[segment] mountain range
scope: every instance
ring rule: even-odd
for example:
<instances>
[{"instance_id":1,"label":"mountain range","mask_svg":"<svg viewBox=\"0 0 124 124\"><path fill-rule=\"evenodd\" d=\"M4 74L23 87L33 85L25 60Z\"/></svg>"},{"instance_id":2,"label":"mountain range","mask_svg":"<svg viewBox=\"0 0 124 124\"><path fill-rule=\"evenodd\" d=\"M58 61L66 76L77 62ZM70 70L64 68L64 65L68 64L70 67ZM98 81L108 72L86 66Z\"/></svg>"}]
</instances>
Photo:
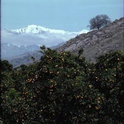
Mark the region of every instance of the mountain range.
<instances>
[{"instance_id":1,"label":"mountain range","mask_svg":"<svg viewBox=\"0 0 124 124\"><path fill-rule=\"evenodd\" d=\"M50 47L54 45L58 45L58 44L66 41L82 33L87 33L88 31L89 30L84 30L77 32L72 32L61 30L59 30L51 29L39 26L34 25L30 25L25 28L18 29L12 30L7 30L9 29L2 30L1 35L2 33L2 43L10 43L17 46L25 45L25 46L34 44L37 45L43 45L43 44L48 47Z\"/></svg>"},{"instance_id":2,"label":"mountain range","mask_svg":"<svg viewBox=\"0 0 124 124\"><path fill-rule=\"evenodd\" d=\"M65 51L69 51L72 53L77 55L79 50L82 49L84 50L83 56L89 61L91 62L95 62L97 57L100 55L102 55L110 51L121 50L123 53L124 51L124 16L123 18L117 19L108 25L98 30L87 31L85 30L81 32L75 33L77 32L68 32L60 30L59 31L55 30L54 29L50 31L49 29L44 30L44 32L36 29L37 28L31 28L29 31L28 28L24 28L16 30L7 31L8 34L19 38L26 35L33 37L39 38L39 37L44 40L46 44L44 45L49 46L47 43L49 42L50 46L52 49L56 49L58 52ZM23 42L23 46L20 46L16 44L10 45L12 44L4 44L5 46L14 47L12 49L16 50L14 51L17 53L20 48L24 53L21 54L11 58L10 60L9 58L10 63L13 64L14 67L16 67L22 64L28 64L33 62L30 59L31 56L33 56L37 59L34 60L38 61L40 59L41 55L42 54L36 51L39 50L39 45L36 39L34 39L36 38L32 39L32 45L31 43L27 45L26 46ZM52 37L55 44L51 44ZM23 41L25 41L28 39L24 39L27 37L22 37L24 38ZM43 43L42 40L40 41L41 45ZM61 42L59 42L59 40L57 38L61 39ZM17 50L14 46L18 47L18 50ZM45 36L46 38L48 40L45 40ZM53 37L53 33L54 35L54 39ZM49 41L50 36L51 38ZM5 47L1 47L4 48L5 50ZM14 42L16 42L18 43L17 41ZM20 43L21 43L20 41L19 42Z\"/></svg>"},{"instance_id":3,"label":"mountain range","mask_svg":"<svg viewBox=\"0 0 124 124\"><path fill-rule=\"evenodd\" d=\"M30 25L24 28L17 29L11 30L5 29L1 31L1 36L2 34L1 41L1 55L2 59L6 59L9 60L15 58L20 55L32 52L36 52L36 50L39 50L39 46L45 45L47 47L55 48L60 45L58 44L63 44L68 40L75 37L76 36L82 33L86 33L89 31L87 30L83 30L79 32L71 32L62 30L58 30L52 29L47 28L35 25Z\"/></svg>"}]
</instances>

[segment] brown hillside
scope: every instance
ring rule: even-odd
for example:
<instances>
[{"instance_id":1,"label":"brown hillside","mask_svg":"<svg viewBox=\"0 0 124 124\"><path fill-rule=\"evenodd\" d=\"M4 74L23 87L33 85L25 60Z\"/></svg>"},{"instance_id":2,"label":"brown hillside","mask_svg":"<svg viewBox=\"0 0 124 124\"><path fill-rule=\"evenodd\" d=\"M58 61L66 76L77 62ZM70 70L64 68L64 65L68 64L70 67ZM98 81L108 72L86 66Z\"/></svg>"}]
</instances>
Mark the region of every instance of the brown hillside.
<instances>
[{"instance_id":1,"label":"brown hillside","mask_svg":"<svg viewBox=\"0 0 124 124\"><path fill-rule=\"evenodd\" d=\"M100 55L107 53L109 51L114 50L112 51L119 50L124 51L124 17L117 20L116 20L107 26L104 27L99 30L95 30L87 33L86 34L82 34L68 41L67 42L67 43L57 49L57 51L69 51L75 54L77 54L79 49L84 49L84 55L88 61L95 62L96 58Z\"/></svg>"}]
</instances>

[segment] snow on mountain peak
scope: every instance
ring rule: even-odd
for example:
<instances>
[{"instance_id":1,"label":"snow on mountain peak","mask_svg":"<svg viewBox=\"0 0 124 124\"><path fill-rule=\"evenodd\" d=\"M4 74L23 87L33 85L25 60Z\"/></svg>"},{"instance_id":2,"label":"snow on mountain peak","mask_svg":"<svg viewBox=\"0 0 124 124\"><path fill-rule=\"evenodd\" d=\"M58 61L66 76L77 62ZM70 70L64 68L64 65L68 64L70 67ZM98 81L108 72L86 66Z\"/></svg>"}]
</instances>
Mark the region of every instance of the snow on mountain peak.
<instances>
[{"instance_id":1,"label":"snow on mountain peak","mask_svg":"<svg viewBox=\"0 0 124 124\"><path fill-rule=\"evenodd\" d=\"M35 33L33 34L37 33L35 34L40 33L40 31L44 31L44 28L39 26L33 25L29 25L25 28L23 28L12 30L11 29L12 32L23 33Z\"/></svg>"},{"instance_id":2,"label":"snow on mountain peak","mask_svg":"<svg viewBox=\"0 0 124 124\"><path fill-rule=\"evenodd\" d=\"M44 45L48 47L54 46L60 43L65 42L71 39L72 38L73 38L82 33L87 33L88 31L89 30L84 30L77 32L72 32L61 30L52 29L43 27L42 26L32 25L28 25L27 27L18 29L10 30L3 30L2 33L2 42L5 43L11 43L18 46L25 45L30 45L35 44Z\"/></svg>"},{"instance_id":3,"label":"snow on mountain peak","mask_svg":"<svg viewBox=\"0 0 124 124\"><path fill-rule=\"evenodd\" d=\"M72 32L61 30L52 29L43 27L41 26L33 25L29 25L25 28L23 28L12 30L11 29L12 32L21 33L27 33L40 34L46 33L57 34L63 34L61 35L68 34L77 34L86 33L89 31L87 30L83 30L79 32Z\"/></svg>"},{"instance_id":4,"label":"snow on mountain peak","mask_svg":"<svg viewBox=\"0 0 124 124\"><path fill-rule=\"evenodd\" d=\"M40 26L34 25L28 25L27 27L18 29L10 30L6 29L1 31L2 35L1 41L2 39L2 45L5 47L2 47L2 57L8 58L6 57L15 56L15 55L17 56L23 53L30 52L31 52L37 49L39 50L39 46L45 45L46 47L50 47L65 43L67 41L73 38L82 33L86 33L89 31L85 30L78 32L72 32L61 30L51 29ZM37 44L38 44L38 46L34 46Z\"/></svg>"}]
</instances>

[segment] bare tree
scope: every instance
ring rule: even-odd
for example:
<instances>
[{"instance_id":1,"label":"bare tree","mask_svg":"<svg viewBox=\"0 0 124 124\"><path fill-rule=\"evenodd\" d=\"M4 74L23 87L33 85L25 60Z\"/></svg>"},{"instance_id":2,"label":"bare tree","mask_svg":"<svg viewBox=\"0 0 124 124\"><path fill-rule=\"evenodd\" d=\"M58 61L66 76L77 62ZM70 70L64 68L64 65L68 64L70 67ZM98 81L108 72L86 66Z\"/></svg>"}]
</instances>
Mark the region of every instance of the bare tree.
<instances>
[{"instance_id":1,"label":"bare tree","mask_svg":"<svg viewBox=\"0 0 124 124\"><path fill-rule=\"evenodd\" d=\"M110 22L111 24L111 21L109 17L107 15L103 14L102 15L98 15L90 20L90 26L89 24L90 29L98 29L98 30L103 27L109 24Z\"/></svg>"}]
</instances>

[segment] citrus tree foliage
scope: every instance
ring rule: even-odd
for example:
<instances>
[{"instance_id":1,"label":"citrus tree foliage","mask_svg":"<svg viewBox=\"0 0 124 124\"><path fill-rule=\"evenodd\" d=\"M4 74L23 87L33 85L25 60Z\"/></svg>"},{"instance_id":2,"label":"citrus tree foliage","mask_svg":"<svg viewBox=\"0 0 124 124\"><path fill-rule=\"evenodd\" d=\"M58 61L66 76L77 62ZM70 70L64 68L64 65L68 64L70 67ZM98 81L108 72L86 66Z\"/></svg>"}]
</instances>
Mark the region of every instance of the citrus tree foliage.
<instances>
[{"instance_id":1,"label":"citrus tree foliage","mask_svg":"<svg viewBox=\"0 0 124 124\"><path fill-rule=\"evenodd\" d=\"M103 14L104 15L98 15L90 20L90 27L89 25L90 29L98 29L98 30L103 27L109 24L111 21L109 17L107 15Z\"/></svg>"},{"instance_id":2,"label":"citrus tree foliage","mask_svg":"<svg viewBox=\"0 0 124 124\"><path fill-rule=\"evenodd\" d=\"M118 122L124 118L124 99L123 101L124 93L124 80L123 82L124 76L124 55L119 51L115 51L117 52L110 52L107 54L103 56L100 56L97 60L95 74L92 78L94 87L98 89L100 93L104 94L105 98L104 105L104 113L105 115L103 119L104 121L104 123L111 123L108 121L113 121L113 123L117 123Z\"/></svg>"},{"instance_id":3,"label":"citrus tree foliage","mask_svg":"<svg viewBox=\"0 0 124 124\"><path fill-rule=\"evenodd\" d=\"M6 60L0 60L1 70L2 71L12 71L13 66Z\"/></svg>"},{"instance_id":4,"label":"citrus tree foliage","mask_svg":"<svg viewBox=\"0 0 124 124\"><path fill-rule=\"evenodd\" d=\"M68 52L64 52L58 53L54 50L48 48L46 49L44 45L40 51L43 55L40 60L40 62L35 62L31 65L27 66L22 64L20 67L10 70L6 69L6 71L2 70L1 74L2 78L1 88L2 90L1 100L2 102L1 107L2 113L1 119L3 123L8 124L118 124L123 123L124 108L123 104L124 104L123 98L124 88L123 80L124 74L123 72L124 68L124 57L120 51L112 52L98 58L96 64L86 62L85 58L80 56L84 50L80 50L78 56L75 56Z\"/></svg>"}]
</instances>

